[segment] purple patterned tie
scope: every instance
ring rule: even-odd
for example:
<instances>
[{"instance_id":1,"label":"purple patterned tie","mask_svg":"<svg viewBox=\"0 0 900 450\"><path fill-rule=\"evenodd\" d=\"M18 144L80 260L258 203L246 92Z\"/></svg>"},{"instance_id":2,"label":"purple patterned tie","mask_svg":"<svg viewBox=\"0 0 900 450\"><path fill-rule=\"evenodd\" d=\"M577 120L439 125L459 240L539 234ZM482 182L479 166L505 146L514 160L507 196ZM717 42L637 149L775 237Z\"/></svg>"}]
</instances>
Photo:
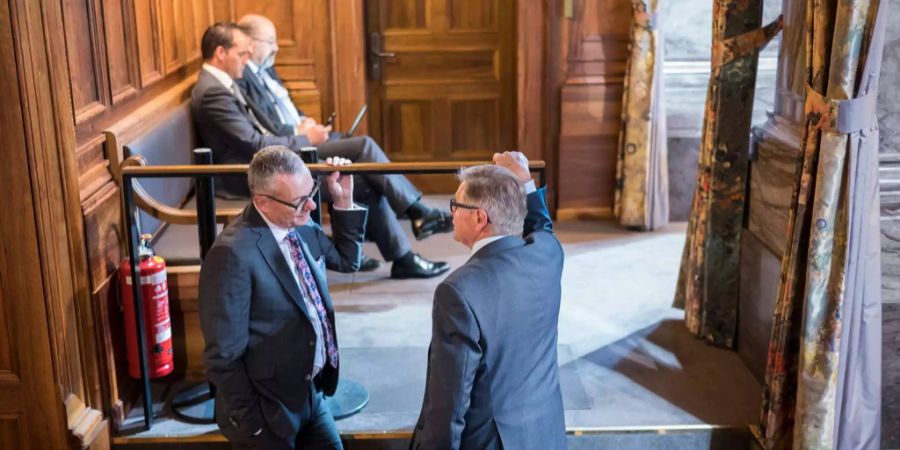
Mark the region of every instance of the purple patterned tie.
<instances>
[{"instance_id":1,"label":"purple patterned tie","mask_svg":"<svg viewBox=\"0 0 900 450\"><path fill-rule=\"evenodd\" d=\"M318 316L324 336L326 351L328 357L328 361L332 367L337 368L339 359L338 352L331 326L327 318L327 314L316 284L309 267L302 254L301 245L299 237L294 230L291 230L287 236L292 258L296 268L301 278L307 287Z\"/></svg>"}]
</instances>

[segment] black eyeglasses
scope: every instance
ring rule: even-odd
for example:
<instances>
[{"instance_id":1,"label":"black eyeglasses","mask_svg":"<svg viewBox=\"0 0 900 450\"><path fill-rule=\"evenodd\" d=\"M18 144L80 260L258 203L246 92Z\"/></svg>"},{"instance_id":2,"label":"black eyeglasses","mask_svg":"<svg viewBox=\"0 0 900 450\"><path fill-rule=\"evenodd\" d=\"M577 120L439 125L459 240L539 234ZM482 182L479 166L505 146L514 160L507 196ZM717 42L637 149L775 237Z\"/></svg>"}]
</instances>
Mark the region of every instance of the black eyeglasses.
<instances>
[{"instance_id":1,"label":"black eyeglasses","mask_svg":"<svg viewBox=\"0 0 900 450\"><path fill-rule=\"evenodd\" d=\"M451 213L455 213L457 209L461 208L471 210L484 210L481 207L458 202L455 198L450 198L450 209ZM485 210L485 215L487 218L487 222L491 224L490 219L487 214Z\"/></svg>"},{"instance_id":2,"label":"black eyeglasses","mask_svg":"<svg viewBox=\"0 0 900 450\"><path fill-rule=\"evenodd\" d=\"M318 180L314 180L313 186L309 194L300 198L296 204L288 202L267 194L256 194L265 197L280 204L293 208L295 210L299 209L305 205L309 200L314 200L319 190L319 185Z\"/></svg>"}]
</instances>

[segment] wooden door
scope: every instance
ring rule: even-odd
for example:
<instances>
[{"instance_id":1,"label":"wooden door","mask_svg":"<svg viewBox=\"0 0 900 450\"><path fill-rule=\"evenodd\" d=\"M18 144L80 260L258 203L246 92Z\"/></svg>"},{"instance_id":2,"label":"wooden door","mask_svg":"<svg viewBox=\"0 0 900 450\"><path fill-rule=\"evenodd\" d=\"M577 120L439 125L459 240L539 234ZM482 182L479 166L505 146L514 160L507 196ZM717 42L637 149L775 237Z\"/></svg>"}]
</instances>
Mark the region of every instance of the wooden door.
<instances>
[{"instance_id":1,"label":"wooden door","mask_svg":"<svg viewBox=\"0 0 900 450\"><path fill-rule=\"evenodd\" d=\"M368 0L367 5L367 54L369 74L369 131L394 161L488 160L493 152L514 148L516 144L515 11L514 0ZM453 192L457 186L452 177L423 176L413 181L426 192Z\"/></svg>"}]
</instances>

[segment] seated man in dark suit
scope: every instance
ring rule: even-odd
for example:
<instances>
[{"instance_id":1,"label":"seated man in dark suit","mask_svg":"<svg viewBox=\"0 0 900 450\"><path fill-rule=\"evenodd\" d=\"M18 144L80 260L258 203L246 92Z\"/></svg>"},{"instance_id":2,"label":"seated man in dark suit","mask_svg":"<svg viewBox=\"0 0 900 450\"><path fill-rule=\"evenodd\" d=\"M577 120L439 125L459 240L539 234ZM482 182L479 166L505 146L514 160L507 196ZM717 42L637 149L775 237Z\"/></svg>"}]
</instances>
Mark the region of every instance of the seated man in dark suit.
<instances>
[{"instance_id":1,"label":"seated man in dark suit","mask_svg":"<svg viewBox=\"0 0 900 450\"><path fill-rule=\"evenodd\" d=\"M201 141L213 150L214 162L218 164L247 164L258 150L269 145L282 145L296 151L308 146L318 144L323 148L340 143L323 144L328 130L313 128L294 135L282 136L274 132L277 128L256 104L248 102L234 80L241 78L251 52L251 38L235 23L215 23L206 30L201 41L201 49L204 61L197 83L192 91L191 108ZM369 217L366 233L377 244L385 259L392 261L391 276L395 278L425 278L439 275L450 269L446 262L431 262L414 253L396 218L396 210L403 208L408 215L418 218L418 238L429 232L442 231L453 227L444 225L449 220L443 213L426 207L413 196L406 196L406 202L389 205L390 197L384 194L392 189L403 190L398 183L384 182L380 188L377 183L361 179L353 199L369 208ZM246 178L241 175L221 176L217 181L217 193L245 197L249 195ZM363 140L358 151L365 153L375 143L370 140Z\"/></svg>"}]
</instances>

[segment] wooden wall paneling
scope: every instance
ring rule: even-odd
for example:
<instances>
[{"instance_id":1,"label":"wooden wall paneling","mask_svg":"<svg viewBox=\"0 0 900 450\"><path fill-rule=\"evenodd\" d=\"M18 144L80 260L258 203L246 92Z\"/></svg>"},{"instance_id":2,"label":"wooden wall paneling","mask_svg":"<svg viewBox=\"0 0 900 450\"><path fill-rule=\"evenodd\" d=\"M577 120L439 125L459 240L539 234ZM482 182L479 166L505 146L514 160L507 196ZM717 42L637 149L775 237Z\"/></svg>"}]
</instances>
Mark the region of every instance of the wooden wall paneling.
<instances>
[{"instance_id":1,"label":"wooden wall paneling","mask_svg":"<svg viewBox=\"0 0 900 450\"><path fill-rule=\"evenodd\" d=\"M4 443L5 446L9 444L9 450L14 450L24 448L26 448L26 444L22 440L23 433L21 429L24 427L20 414L0 414L0 442Z\"/></svg>"},{"instance_id":2,"label":"wooden wall paneling","mask_svg":"<svg viewBox=\"0 0 900 450\"><path fill-rule=\"evenodd\" d=\"M495 98L459 99L450 99L451 149L455 157L462 158L469 154L476 156L494 152L502 149L500 140L501 128L499 99Z\"/></svg>"},{"instance_id":3,"label":"wooden wall paneling","mask_svg":"<svg viewBox=\"0 0 900 450\"><path fill-rule=\"evenodd\" d=\"M622 85L568 84L562 87L559 163L559 206L560 210L573 209L601 216L610 214L613 202L617 147L618 121L613 119L620 110ZM568 211L560 211L564 218L570 217Z\"/></svg>"},{"instance_id":4,"label":"wooden wall paneling","mask_svg":"<svg viewBox=\"0 0 900 450\"><path fill-rule=\"evenodd\" d=\"M364 2L360 1L347 2L340 0L330 0L331 30L335 30L331 35L331 52L334 56L332 60L333 64L331 69L334 82L334 99L335 110L338 114L335 121L337 130L344 131L349 129L359 110L366 101L366 74L365 19ZM368 114L358 126L357 135L368 135Z\"/></svg>"},{"instance_id":5,"label":"wooden wall paneling","mask_svg":"<svg viewBox=\"0 0 900 450\"><path fill-rule=\"evenodd\" d=\"M98 368L102 398L102 410L109 415L115 429L119 429L124 418L123 403L120 399L119 386L120 377L127 380L124 361L125 357L123 350L124 335L122 317L117 295L116 286L110 284L117 282L116 269L119 263L124 257L124 238L120 222L122 217L120 191L115 183L109 182L99 192L83 205L85 221L85 236L88 243L88 261L90 272L91 286L92 320L96 323L94 330L97 358L100 362Z\"/></svg>"},{"instance_id":6,"label":"wooden wall paneling","mask_svg":"<svg viewBox=\"0 0 900 450\"><path fill-rule=\"evenodd\" d=\"M82 123L102 113L109 103L108 85L105 67L105 51L103 43L101 7L98 0L73 0L63 2L65 19L64 27L69 70L71 74L72 92L75 122Z\"/></svg>"},{"instance_id":7,"label":"wooden wall paneling","mask_svg":"<svg viewBox=\"0 0 900 450\"><path fill-rule=\"evenodd\" d=\"M547 165L546 181L548 186L548 200L554 214L557 203L559 171L557 162L558 158L560 115L560 94L563 77L564 46L560 44L563 27L561 0L545 0L538 5L533 3L526 4L520 0L517 4L517 111L517 147L531 159L543 159Z\"/></svg>"},{"instance_id":8,"label":"wooden wall paneling","mask_svg":"<svg viewBox=\"0 0 900 450\"><path fill-rule=\"evenodd\" d=\"M631 5L627 0L606 1L596 0L573 0L571 17L564 18L561 43L564 71L561 92L558 171L559 175L558 213L561 218L587 216L610 217L613 204L618 137L621 120L621 105L625 68L627 61L628 35L632 16Z\"/></svg>"},{"instance_id":9,"label":"wooden wall paneling","mask_svg":"<svg viewBox=\"0 0 900 450\"><path fill-rule=\"evenodd\" d=\"M114 272L97 286L92 294L92 301L95 306L95 320L100 324L99 331L100 353L98 357L106 363L101 368L101 384L103 399L102 411L109 417L113 432L118 432L122 427L126 413L135 403L140 401L135 382L127 376L127 360L124 341L124 316L119 302L118 279Z\"/></svg>"},{"instance_id":10,"label":"wooden wall paneling","mask_svg":"<svg viewBox=\"0 0 900 450\"><path fill-rule=\"evenodd\" d=\"M128 1L103 2L103 18L107 66L111 104L116 104L137 94L140 84L140 72L135 35L132 7L133 3Z\"/></svg>"},{"instance_id":11,"label":"wooden wall paneling","mask_svg":"<svg viewBox=\"0 0 900 450\"><path fill-rule=\"evenodd\" d=\"M134 18L133 22L138 50L139 67L141 88L146 88L155 82L163 78L162 55L162 49L160 39L159 9L157 0L133 0L134 8Z\"/></svg>"},{"instance_id":12,"label":"wooden wall paneling","mask_svg":"<svg viewBox=\"0 0 900 450\"><path fill-rule=\"evenodd\" d=\"M79 348L66 345L66 338L78 342L78 333L72 333L60 314L73 311L74 298L80 287L72 278L80 266L69 245L81 245L80 238L69 233L78 224L68 221L67 206L77 205L74 171L74 106L66 60L69 55L66 38L59 30L64 29L62 5L57 0L38 5L30 1L16 0L0 3L0 125L5 137L4 163L0 171L0 189L18 194L8 196L5 205L15 213L0 223L0 302L8 315L9 325L2 333L16 350L17 381L0 385L3 415L20 414L24 423L20 440L32 448L66 448L67 423L61 402L64 393L83 391L80 385L81 370L70 366L69 360L80 362Z\"/></svg>"},{"instance_id":13,"label":"wooden wall paneling","mask_svg":"<svg viewBox=\"0 0 900 450\"><path fill-rule=\"evenodd\" d=\"M213 23L212 14L213 16L212 0L183 0L183 16L184 20L182 40L185 47L183 52L186 56L186 64L201 59L201 37L206 28Z\"/></svg>"},{"instance_id":14,"label":"wooden wall paneling","mask_svg":"<svg viewBox=\"0 0 900 450\"><path fill-rule=\"evenodd\" d=\"M199 266L175 266L168 271L168 284L170 288L170 305L173 328L173 338L175 357L175 371L190 380L201 381L205 379L205 370L203 359L204 340L200 332L198 282L199 284Z\"/></svg>"},{"instance_id":15,"label":"wooden wall paneling","mask_svg":"<svg viewBox=\"0 0 900 450\"><path fill-rule=\"evenodd\" d=\"M78 147L75 152L75 157L77 166L79 173L85 173L95 166L102 164L105 160L103 150L103 140L102 136L96 136L90 139L84 139L80 142Z\"/></svg>"},{"instance_id":16,"label":"wooden wall paneling","mask_svg":"<svg viewBox=\"0 0 900 450\"><path fill-rule=\"evenodd\" d=\"M104 135L97 135L79 146L75 153L75 157L77 161L78 174L79 198L81 202L85 202L102 187L113 179L108 167L108 162L105 158L104 153Z\"/></svg>"},{"instance_id":17,"label":"wooden wall paneling","mask_svg":"<svg viewBox=\"0 0 900 450\"><path fill-rule=\"evenodd\" d=\"M471 29L486 29L497 30L499 21L497 19L499 13L496 3L479 0L450 0L448 6L448 22L449 28L458 30Z\"/></svg>"},{"instance_id":18,"label":"wooden wall paneling","mask_svg":"<svg viewBox=\"0 0 900 450\"><path fill-rule=\"evenodd\" d=\"M182 2L188 0L158 0L158 14L160 26L159 32L162 51L162 58L165 75L168 75L181 68L185 61L184 46L181 41L183 34L183 22L182 17L183 13Z\"/></svg>"},{"instance_id":19,"label":"wooden wall paneling","mask_svg":"<svg viewBox=\"0 0 900 450\"><path fill-rule=\"evenodd\" d=\"M328 4L323 5L321 1L305 0L296 0L292 2L293 10L295 39L299 39L308 44L309 48L304 48L304 57L313 64L315 76L313 80L320 95L321 115L315 118L321 122L335 110L335 101L332 80L343 75L332 73L332 34L330 17L331 13Z\"/></svg>"},{"instance_id":20,"label":"wooden wall paneling","mask_svg":"<svg viewBox=\"0 0 900 450\"><path fill-rule=\"evenodd\" d=\"M124 236L119 222L121 217L121 192L115 183L109 182L83 206L84 210L85 236L92 244L88 249L88 263L90 271L91 291L95 293L108 278L110 274L115 272L124 255Z\"/></svg>"},{"instance_id":21,"label":"wooden wall paneling","mask_svg":"<svg viewBox=\"0 0 900 450\"><path fill-rule=\"evenodd\" d=\"M218 22L234 20L235 16L234 9L234 4L233 0L212 0L212 6L213 22Z\"/></svg>"}]
</instances>

